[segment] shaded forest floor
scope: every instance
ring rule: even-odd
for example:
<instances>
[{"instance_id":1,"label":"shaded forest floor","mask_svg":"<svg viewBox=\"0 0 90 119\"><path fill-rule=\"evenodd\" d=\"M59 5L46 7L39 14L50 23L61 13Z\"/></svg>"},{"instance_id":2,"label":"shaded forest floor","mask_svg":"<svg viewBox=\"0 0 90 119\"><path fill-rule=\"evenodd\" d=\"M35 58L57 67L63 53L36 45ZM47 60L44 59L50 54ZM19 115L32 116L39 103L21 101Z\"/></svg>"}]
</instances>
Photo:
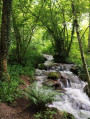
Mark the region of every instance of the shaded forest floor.
<instances>
[{"instance_id":1,"label":"shaded forest floor","mask_svg":"<svg viewBox=\"0 0 90 119\"><path fill-rule=\"evenodd\" d=\"M22 98L18 98L13 104L1 103L0 104L0 119L34 119L34 115L38 110L37 111L33 110L33 107L30 107L26 108L30 102L27 100L26 100L25 96ZM23 84L21 84L20 87L21 90L25 90L27 87L28 84L30 87L31 82L30 84L30 77L23 75L19 78L25 83ZM59 111L55 109L56 110L56 114L53 115L53 119L66 119L66 115L65 117L64 112L59 112ZM69 113L67 113L67 119L72 119L72 115Z\"/></svg>"},{"instance_id":2,"label":"shaded forest floor","mask_svg":"<svg viewBox=\"0 0 90 119\"><path fill-rule=\"evenodd\" d=\"M33 112L30 111L30 109L26 109L25 111L25 108L28 103L28 101L27 100L23 98L18 98L20 99L17 99L13 105L10 105L5 103L1 103L0 106L0 119L33 119ZM26 76L23 75L20 77L23 82L25 82L25 83L20 85L20 89L24 90L25 88L26 90L27 85L30 85L30 78Z\"/></svg>"}]
</instances>

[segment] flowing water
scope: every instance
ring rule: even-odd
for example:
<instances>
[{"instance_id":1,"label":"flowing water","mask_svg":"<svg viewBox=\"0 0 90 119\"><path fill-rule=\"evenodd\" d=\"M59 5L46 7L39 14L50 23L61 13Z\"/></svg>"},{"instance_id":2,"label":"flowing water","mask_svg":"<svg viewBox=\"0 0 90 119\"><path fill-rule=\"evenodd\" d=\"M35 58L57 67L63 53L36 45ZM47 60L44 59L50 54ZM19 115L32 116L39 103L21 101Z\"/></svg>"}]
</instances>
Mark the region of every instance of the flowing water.
<instances>
[{"instance_id":1,"label":"flowing water","mask_svg":"<svg viewBox=\"0 0 90 119\"><path fill-rule=\"evenodd\" d=\"M45 55L44 53L44 57L48 60L44 62L46 63L44 63L47 68L47 70L42 70L36 69L36 79L41 83L45 81L46 79L47 81L47 76L48 72L60 72L63 77L66 77L64 78L69 80L66 80L66 82L65 86L59 78L58 80L61 84L62 88L66 91L65 92L61 94L63 95L59 95L55 97L55 101L51 104L50 103L49 107L55 107L59 110L62 111L66 111L72 114L77 118L75 119L86 119L90 118L90 100L88 96L84 92L84 88L87 83L80 80L78 76L74 75L70 70L70 68L74 65L72 64L67 64L53 63L53 56L49 55Z\"/></svg>"}]
</instances>

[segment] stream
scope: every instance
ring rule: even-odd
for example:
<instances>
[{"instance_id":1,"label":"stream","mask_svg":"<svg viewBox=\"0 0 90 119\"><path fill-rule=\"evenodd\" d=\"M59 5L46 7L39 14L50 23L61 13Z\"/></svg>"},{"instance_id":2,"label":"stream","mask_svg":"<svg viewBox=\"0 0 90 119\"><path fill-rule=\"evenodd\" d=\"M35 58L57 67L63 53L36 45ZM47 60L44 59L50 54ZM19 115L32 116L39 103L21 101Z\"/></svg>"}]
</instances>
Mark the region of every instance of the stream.
<instances>
[{"instance_id":1,"label":"stream","mask_svg":"<svg viewBox=\"0 0 90 119\"><path fill-rule=\"evenodd\" d=\"M84 92L84 88L87 83L80 80L78 76L73 74L70 70L70 68L74 65L72 64L68 64L54 63L53 60L53 56L44 54L43 56L47 59L44 64L47 67L46 70L42 70L36 69L35 77L41 84L46 81L48 80L47 77L48 73L51 72L59 72L64 78L63 80L65 80L63 84L62 80L63 79L58 79L58 83L59 82L61 86L64 91L60 93L63 95L58 95L55 97L55 101L51 104L50 103L49 107L54 107L61 111L65 111L70 113L75 116L76 119L86 119L90 118L90 100L88 96Z\"/></svg>"}]
</instances>

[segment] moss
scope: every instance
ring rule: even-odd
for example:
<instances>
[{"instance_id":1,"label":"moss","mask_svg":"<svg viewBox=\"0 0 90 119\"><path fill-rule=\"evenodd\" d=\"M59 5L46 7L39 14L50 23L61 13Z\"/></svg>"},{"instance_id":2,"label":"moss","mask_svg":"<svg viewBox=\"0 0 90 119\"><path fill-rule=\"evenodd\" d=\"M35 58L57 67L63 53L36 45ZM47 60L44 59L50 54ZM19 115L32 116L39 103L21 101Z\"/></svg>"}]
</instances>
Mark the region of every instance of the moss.
<instances>
[{"instance_id":1,"label":"moss","mask_svg":"<svg viewBox=\"0 0 90 119\"><path fill-rule=\"evenodd\" d=\"M60 75L59 73L54 72L50 72L48 76L48 79L52 79L55 80L59 79Z\"/></svg>"},{"instance_id":2,"label":"moss","mask_svg":"<svg viewBox=\"0 0 90 119\"><path fill-rule=\"evenodd\" d=\"M40 65L39 63L38 69L44 70L45 68L45 66L42 62Z\"/></svg>"}]
</instances>

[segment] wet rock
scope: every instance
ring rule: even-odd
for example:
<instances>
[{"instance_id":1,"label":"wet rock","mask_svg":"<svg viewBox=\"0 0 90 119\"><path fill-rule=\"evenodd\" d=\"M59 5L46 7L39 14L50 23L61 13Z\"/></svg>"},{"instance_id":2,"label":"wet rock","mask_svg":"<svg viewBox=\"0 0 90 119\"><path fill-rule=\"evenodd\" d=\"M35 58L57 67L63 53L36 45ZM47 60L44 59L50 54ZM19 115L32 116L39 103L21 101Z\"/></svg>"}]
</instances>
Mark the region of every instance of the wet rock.
<instances>
[{"instance_id":1,"label":"wet rock","mask_svg":"<svg viewBox=\"0 0 90 119\"><path fill-rule=\"evenodd\" d=\"M60 82L57 82L50 87L54 87L55 90L60 90L61 93L64 93L65 91L62 87Z\"/></svg>"},{"instance_id":2,"label":"wet rock","mask_svg":"<svg viewBox=\"0 0 90 119\"><path fill-rule=\"evenodd\" d=\"M54 90L58 90L62 93L66 92L65 91L62 87L60 82L56 81L54 81L50 79L50 80L43 82L43 85L50 87L53 87Z\"/></svg>"},{"instance_id":3,"label":"wet rock","mask_svg":"<svg viewBox=\"0 0 90 119\"><path fill-rule=\"evenodd\" d=\"M56 88L59 87L61 87L61 84L57 81L55 81L51 79L48 80L43 82L43 85Z\"/></svg>"},{"instance_id":4,"label":"wet rock","mask_svg":"<svg viewBox=\"0 0 90 119\"><path fill-rule=\"evenodd\" d=\"M59 87L61 88L61 84L59 82L55 82L52 86L53 87L55 87L55 89Z\"/></svg>"},{"instance_id":5,"label":"wet rock","mask_svg":"<svg viewBox=\"0 0 90 119\"><path fill-rule=\"evenodd\" d=\"M60 78L60 73L54 72L50 72L48 76L48 79L51 79L56 81L57 80Z\"/></svg>"},{"instance_id":6,"label":"wet rock","mask_svg":"<svg viewBox=\"0 0 90 119\"><path fill-rule=\"evenodd\" d=\"M60 78L60 83L61 81L62 85L64 88L69 87L71 86L70 81L69 79L62 76Z\"/></svg>"},{"instance_id":7,"label":"wet rock","mask_svg":"<svg viewBox=\"0 0 90 119\"><path fill-rule=\"evenodd\" d=\"M71 67L70 71L77 75L78 75L78 71L76 66L75 65Z\"/></svg>"},{"instance_id":8,"label":"wet rock","mask_svg":"<svg viewBox=\"0 0 90 119\"><path fill-rule=\"evenodd\" d=\"M90 90L87 84L84 88L84 92L90 97Z\"/></svg>"},{"instance_id":9,"label":"wet rock","mask_svg":"<svg viewBox=\"0 0 90 119\"><path fill-rule=\"evenodd\" d=\"M80 108L81 109L85 110L90 111L90 106L85 106L87 105L82 104Z\"/></svg>"}]
</instances>

